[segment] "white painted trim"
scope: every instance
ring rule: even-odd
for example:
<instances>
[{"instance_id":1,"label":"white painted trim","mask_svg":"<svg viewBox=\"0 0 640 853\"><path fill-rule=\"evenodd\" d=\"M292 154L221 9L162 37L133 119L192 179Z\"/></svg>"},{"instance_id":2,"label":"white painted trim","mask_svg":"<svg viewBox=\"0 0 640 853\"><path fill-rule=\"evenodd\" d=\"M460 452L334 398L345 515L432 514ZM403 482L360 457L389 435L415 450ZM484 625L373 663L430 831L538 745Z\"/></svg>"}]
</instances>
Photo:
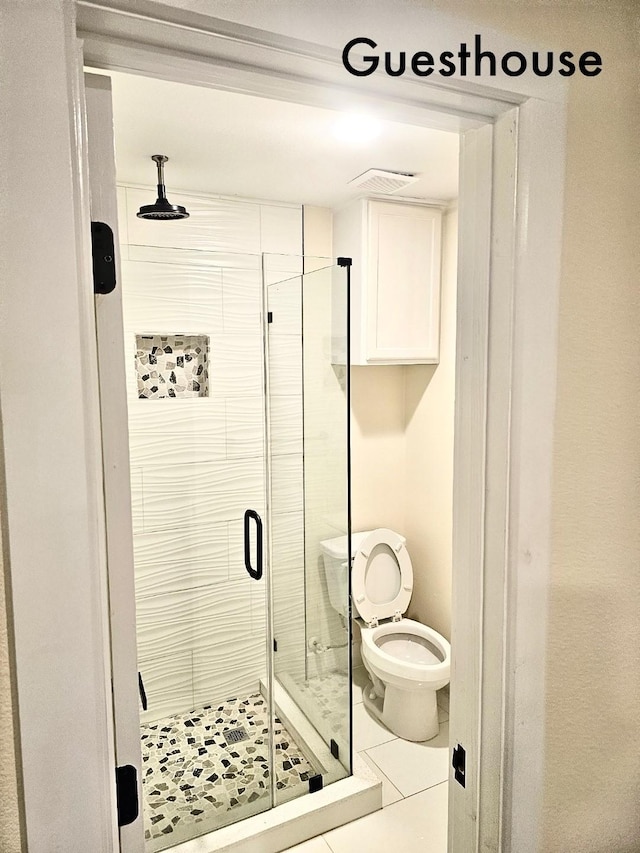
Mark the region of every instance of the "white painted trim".
<instances>
[{"instance_id":1,"label":"white painted trim","mask_svg":"<svg viewBox=\"0 0 640 853\"><path fill-rule=\"evenodd\" d=\"M449 849L458 853L477 850L477 834L479 805L480 723L480 689L482 662L482 606L484 579L483 564L484 543L486 434L488 313L491 260L490 254L493 141L493 126L486 125L480 129L469 131L461 138L461 158L458 249L459 253L457 306L453 500L452 655L450 690L450 745L462 744L466 752L466 788L454 783L449 785Z\"/></svg>"},{"instance_id":2,"label":"white painted trim","mask_svg":"<svg viewBox=\"0 0 640 853\"><path fill-rule=\"evenodd\" d=\"M439 209L444 211L448 209L452 202L445 199L419 198L394 194L393 195L375 194L365 194L355 197L359 199L366 199L388 203L408 204L417 205Z\"/></svg>"},{"instance_id":3,"label":"white painted trim","mask_svg":"<svg viewBox=\"0 0 640 853\"><path fill-rule=\"evenodd\" d=\"M464 130L489 122L525 98L512 77L508 82L513 91L502 88L494 81L492 86L453 77L445 82L379 77L365 88L354 83L342 66L340 50L220 20L209 16L166 7L161 11L145 0L123 3L118 0L78 0L79 34L85 41L85 62L97 68L126 71L182 82L335 109L374 107L377 114L383 118L455 131Z\"/></svg>"},{"instance_id":4,"label":"white painted trim","mask_svg":"<svg viewBox=\"0 0 640 853\"><path fill-rule=\"evenodd\" d=\"M85 147L74 6L70 0L35 0L7 5L2 9L2 113L11 117L0 130L3 155L2 270L2 310L0 314L0 398L2 407L6 502L0 510L5 516L11 579L19 744L27 850L31 853L76 849L112 853L115 843L115 796L108 660L108 617L104 555L99 422L96 404L96 363L92 324L91 271L86 173L81 167ZM22 348L32 346L37 367L26 382Z\"/></svg>"},{"instance_id":5,"label":"white painted trim","mask_svg":"<svg viewBox=\"0 0 640 853\"><path fill-rule=\"evenodd\" d=\"M80 273L82 313L81 332L84 338L80 350L88 356L83 360L85 397L84 413L87 420L87 440L89 447L87 466L91 479L95 503L95 527L98 549L97 581L100 593L99 606L101 617L105 707L101 710L105 715L105 733L107 740L103 769L109 780L109 796L106 803L111 815L111 841L114 846L118 843L116 792L114 761L116 750L112 704L112 687L113 671L111 657L111 630L109 595L109 580L105 518L103 451L99 401L98 352L96 333L90 226L93 205L89 172L89 144L84 116L86 108L82 42L75 40L75 70L73 90L76 140L77 140L78 168L73 177L80 180L77 189L80 204L76 207L79 258L82 262Z\"/></svg>"},{"instance_id":6,"label":"white painted trim","mask_svg":"<svg viewBox=\"0 0 640 853\"><path fill-rule=\"evenodd\" d=\"M27 835L30 853L46 853L53 848L113 852L113 787L104 678L105 649L101 585L100 506L92 480L95 462L95 410L89 414L81 382L72 364L60 393L38 387L18 387L10 369L13 339L63 340L91 360L86 300L79 292L85 286L87 233L68 212L82 210L80 157L69 127L76 128L79 103L73 92L75 65L72 0L35 0L2 10L10 62L3 88L12 105L29 105L0 130L11 141L12 168L3 229L7 245L3 280L17 284L3 292L0 381L6 462L8 524ZM82 28L97 30L86 42L88 58L109 67L302 102L344 106L345 94L356 104L375 103L387 117L450 129L478 128L520 103L516 240L502 247L502 234L513 234L513 216L507 218L505 188L494 182L491 269L512 264L513 325L499 331L502 344L510 335L514 379L509 411L491 383L491 354L497 328L489 326L489 399L496 419L487 421L487 460L502 458L505 423L509 432L508 544L497 566L485 560L485 577L507 577L507 596L485 586L483 605L486 613L506 612L504 643L504 699L482 692L484 718L504 760L504 775L479 798L480 835L488 797L499 803L485 831L502 833L502 840L483 849L534 850L539 827L541 776L543 649L549 557L551 442L555 385L557 294L560 255L565 103L529 100L524 93L486 92L486 87L409 85L387 80L365 95L340 85L345 76L334 59L281 37L277 43L255 31L242 42L235 24L226 33L188 32L194 14L171 9L171 16L184 24L153 26L162 37L155 47L104 33L115 12L82 4ZM452 731L470 731L475 710L456 702L454 688ZM161 14L158 4L120 0L122 6ZM494 136L494 173L501 174L506 163ZM50 166L49 181L35 180L37 162ZM56 371L46 363L41 377L56 387ZM150 23L144 16L135 23L142 41ZM243 50L263 63L242 67ZM52 801L48 781L56 773L57 797ZM39 235L39 252L28 251L35 230ZM452 853L473 851L454 843ZM303 69L311 80L295 76ZM489 732L483 727L483 750ZM215 39L211 62L208 46Z\"/></svg>"},{"instance_id":7,"label":"white painted trim","mask_svg":"<svg viewBox=\"0 0 640 853\"><path fill-rule=\"evenodd\" d=\"M507 583L505 591L505 690L503 763L506 785L503 793L502 848L506 851L534 851L542 849L542 806L544 762L544 696L548 595L551 549L553 442L556 388L557 336L564 188L566 113L559 105L531 99L519 109L517 195L515 212L512 351L513 371L510 429L508 528L506 548Z\"/></svg>"},{"instance_id":8,"label":"white painted trim","mask_svg":"<svg viewBox=\"0 0 640 853\"><path fill-rule=\"evenodd\" d=\"M115 762L117 766L132 765L138 770L138 802L142 803L140 724L137 672L136 614L126 383L125 354L123 331L122 288L118 286L111 294L95 296L95 334L97 347L100 423L104 477L104 503L111 639L111 666L115 733ZM84 80L86 107L87 152L92 219L110 225L114 235L116 279L121 282L111 84L111 80L103 75L86 74ZM120 829L120 844L132 853L144 853L143 819L141 814L135 822Z\"/></svg>"}]
</instances>

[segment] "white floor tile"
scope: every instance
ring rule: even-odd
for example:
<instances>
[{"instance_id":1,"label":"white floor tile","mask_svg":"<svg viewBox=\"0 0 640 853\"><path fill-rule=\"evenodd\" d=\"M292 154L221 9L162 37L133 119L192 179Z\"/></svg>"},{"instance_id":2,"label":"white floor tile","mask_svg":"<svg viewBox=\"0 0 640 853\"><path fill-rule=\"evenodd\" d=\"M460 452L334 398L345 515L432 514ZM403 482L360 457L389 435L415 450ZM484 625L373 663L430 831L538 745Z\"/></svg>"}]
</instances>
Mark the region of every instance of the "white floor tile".
<instances>
[{"instance_id":1,"label":"white floor tile","mask_svg":"<svg viewBox=\"0 0 640 853\"><path fill-rule=\"evenodd\" d=\"M318 836L293 847L287 849L286 853L295 853L321 853L331 853L331 849L322 836Z\"/></svg>"},{"instance_id":2,"label":"white floor tile","mask_svg":"<svg viewBox=\"0 0 640 853\"><path fill-rule=\"evenodd\" d=\"M365 751L359 753L364 762L374 771L382 783L382 802L383 808L403 798L403 796L398 790L390 781Z\"/></svg>"},{"instance_id":3,"label":"white floor tile","mask_svg":"<svg viewBox=\"0 0 640 853\"><path fill-rule=\"evenodd\" d=\"M435 738L420 744L399 739L373 747L368 752L369 756L388 778L395 787L406 797L410 796L447 780L449 773L449 741L448 722L440 726L440 734Z\"/></svg>"},{"instance_id":4,"label":"white floor tile","mask_svg":"<svg viewBox=\"0 0 640 853\"><path fill-rule=\"evenodd\" d=\"M447 829L448 785L445 783L395 803L381 810L326 833L324 837L333 853L352 853L356 850L365 850L370 853L415 853L447 853Z\"/></svg>"},{"instance_id":5,"label":"white floor tile","mask_svg":"<svg viewBox=\"0 0 640 853\"><path fill-rule=\"evenodd\" d=\"M352 674L352 701L354 705L362 702L362 691L363 689L369 681L369 677L365 667L361 666L362 667L354 667Z\"/></svg>"},{"instance_id":6,"label":"white floor tile","mask_svg":"<svg viewBox=\"0 0 640 853\"><path fill-rule=\"evenodd\" d=\"M353 749L358 752L395 739L397 737L369 714L362 703L353 706Z\"/></svg>"}]
</instances>

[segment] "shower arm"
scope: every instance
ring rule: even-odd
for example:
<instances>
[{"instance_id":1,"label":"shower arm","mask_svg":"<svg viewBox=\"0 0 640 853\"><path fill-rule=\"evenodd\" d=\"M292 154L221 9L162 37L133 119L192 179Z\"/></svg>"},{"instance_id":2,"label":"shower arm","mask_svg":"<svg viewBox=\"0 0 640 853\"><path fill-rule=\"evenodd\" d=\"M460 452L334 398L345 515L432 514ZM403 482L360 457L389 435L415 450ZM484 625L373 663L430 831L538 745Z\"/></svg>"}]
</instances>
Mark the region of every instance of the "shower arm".
<instances>
[{"instance_id":1,"label":"shower arm","mask_svg":"<svg viewBox=\"0 0 640 853\"><path fill-rule=\"evenodd\" d=\"M153 155L152 158L157 164L157 184L158 200L166 200L166 192L164 180L164 163L168 161L168 157L164 155Z\"/></svg>"}]
</instances>

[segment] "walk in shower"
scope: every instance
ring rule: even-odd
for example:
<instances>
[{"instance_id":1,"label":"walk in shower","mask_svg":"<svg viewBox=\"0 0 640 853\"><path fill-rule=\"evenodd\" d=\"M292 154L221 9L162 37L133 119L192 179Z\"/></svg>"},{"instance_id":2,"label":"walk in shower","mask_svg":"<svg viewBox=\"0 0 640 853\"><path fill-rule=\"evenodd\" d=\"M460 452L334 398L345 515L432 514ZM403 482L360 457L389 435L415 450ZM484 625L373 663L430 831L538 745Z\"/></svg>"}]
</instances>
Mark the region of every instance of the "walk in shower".
<instances>
[{"instance_id":1,"label":"walk in shower","mask_svg":"<svg viewBox=\"0 0 640 853\"><path fill-rule=\"evenodd\" d=\"M285 255L210 250L197 236L198 220L190 219L192 241L182 237L172 246L129 241L122 246L122 284L128 392L145 850L158 851L316 791L351 774L350 625L329 604L319 542L349 531L348 462L348 376L344 356L347 338L348 267L331 260Z\"/></svg>"}]
</instances>

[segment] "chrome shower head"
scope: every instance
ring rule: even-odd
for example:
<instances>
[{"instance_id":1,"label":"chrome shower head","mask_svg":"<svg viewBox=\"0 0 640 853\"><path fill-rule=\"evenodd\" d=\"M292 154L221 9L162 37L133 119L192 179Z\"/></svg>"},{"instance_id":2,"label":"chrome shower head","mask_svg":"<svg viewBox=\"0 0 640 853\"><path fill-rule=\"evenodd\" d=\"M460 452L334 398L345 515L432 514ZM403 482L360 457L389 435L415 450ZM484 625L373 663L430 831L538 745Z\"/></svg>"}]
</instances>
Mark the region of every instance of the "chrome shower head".
<instances>
[{"instance_id":1,"label":"chrome shower head","mask_svg":"<svg viewBox=\"0 0 640 853\"><path fill-rule=\"evenodd\" d=\"M164 181L164 163L168 161L168 157L164 155L153 155L151 159L155 161L157 165L157 185L158 197L154 204L142 206L136 215L140 218L154 220L175 220L187 218L189 214L183 206L171 204L166 197Z\"/></svg>"}]
</instances>

